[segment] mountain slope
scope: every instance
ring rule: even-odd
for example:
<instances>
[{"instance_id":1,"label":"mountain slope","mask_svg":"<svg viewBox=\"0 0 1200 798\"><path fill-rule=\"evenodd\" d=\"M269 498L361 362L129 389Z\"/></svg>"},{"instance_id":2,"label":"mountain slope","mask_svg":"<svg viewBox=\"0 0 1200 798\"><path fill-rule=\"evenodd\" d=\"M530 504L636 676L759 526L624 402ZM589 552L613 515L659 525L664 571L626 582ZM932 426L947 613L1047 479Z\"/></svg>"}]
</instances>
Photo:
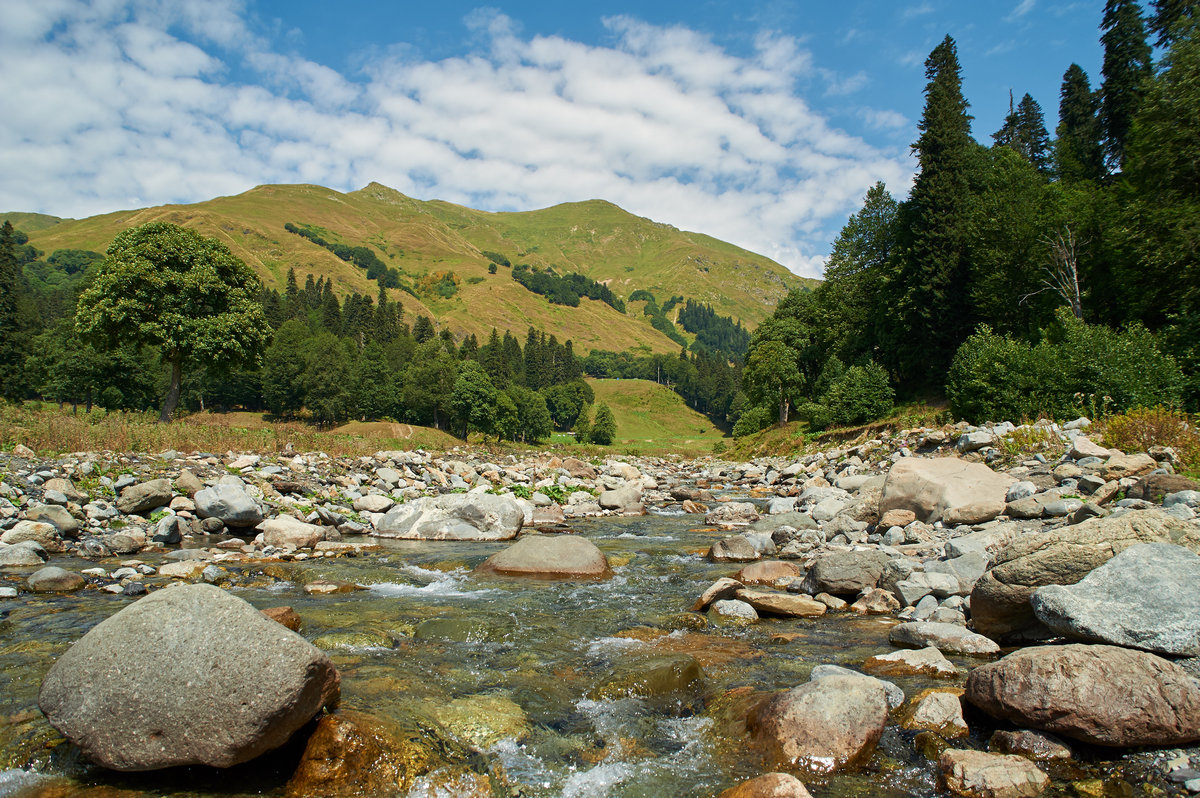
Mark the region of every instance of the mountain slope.
<instances>
[{"instance_id":1,"label":"mountain slope","mask_svg":"<svg viewBox=\"0 0 1200 798\"><path fill-rule=\"evenodd\" d=\"M650 326L648 319L632 309L625 315L599 301L583 298L577 308L554 305L513 281L506 266L489 275L489 252L505 257L512 263L581 274L605 284L622 299L638 289L648 289L662 302L674 294L709 303L722 315L731 315L751 327L766 317L786 291L805 282L769 259L712 238L634 216L612 204L596 200L519 213L489 213L439 201L418 201L377 183L345 194L315 185L262 185L242 194L189 205L169 205L72 220L28 214L8 214L30 236L30 243L47 253L68 247L102 252L122 229L152 221L170 221L218 238L256 270L268 287L283 289L288 269L293 267L302 283L306 274L332 279L337 291L376 294L378 289L360 268L307 239L284 230L285 223L314 227L328 243L369 247L386 266L400 270L404 284L414 287L419 296L392 290L392 298L401 300L409 316L426 313L462 333L475 333L482 340L493 326L520 334L530 325L573 341L581 354L592 348L674 352L679 346ZM443 272L454 273L458 292L447 299L418 286Z\"/></svg>"}]
</instances>

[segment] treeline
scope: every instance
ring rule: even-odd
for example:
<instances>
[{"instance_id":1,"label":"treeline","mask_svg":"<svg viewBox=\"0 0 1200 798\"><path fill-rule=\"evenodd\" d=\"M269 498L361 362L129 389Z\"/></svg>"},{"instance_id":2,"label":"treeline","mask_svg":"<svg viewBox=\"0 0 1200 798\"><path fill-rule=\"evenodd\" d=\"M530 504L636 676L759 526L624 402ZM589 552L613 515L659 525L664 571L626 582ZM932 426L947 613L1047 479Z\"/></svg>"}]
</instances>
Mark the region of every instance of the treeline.
<instances>
[{"instance_id":1,"label":"treeline","mask_svg":"<svg viewBox=\"0 0 1200 798\"><path fill-rule=\"evenodd\" d=\"M750 333L730 317L718 315L710 305L689 299L685 302L683 296L673 296L660 307L652 293L645 289L638 289L630 294L630 301L645 301L643 313L651 319L652 326L681 346L696 352L704 351L713 354L723 354L727 359L741 361L747 353L751 337ZM667 314L679 303L684 303L678 314L678 325L696 336L690 344Z\"/></svg>"},{"instance_id":2,"label":"treeline","mask_svg":"<svg viewBox=\"0 0 1200 798\"><path fill-rule=\"evenodd\" d=\"M727 426L735 422L745 410L746 398L740 390L741 372L740 364L731 364L724 356L702 351L689 353L684 349L676 356L661 354L638 356L631 353L594 350L583 359L583 371L590 377L652 380L669 388L678 394L695 410L708 416L718 425Z\"/></svg>"},{"instance_id":3,"label":"treeline","mask_svg":"<svg viewBox=\"0 0 1200 798\"><path fill-rule=\"evenodd\" d=\"M302 237L328 250L344 261L348 261L365 270L367 279L378 281L381 286L388 288L405 288L399 269L388 266L380 260L373 250L365 246L351 246L340 243L332 243L325 240L314 226L287 222L284 226L284 230Z\"/></svg>"},{"instance_id":4,"label":"treeline","mask_svg":"<svg viewBox=\"0 0 1200 798\"><path fill-rule=\"evenodd\" d=\"M956 415L977 421L1055 413L1118 411L1135 404L1181 404L1194 410L1200 402L1200 42L1189 4L1157 2L1149 19L1132 0L1107 0L1101 27L1104 56L1101 85L1094 91L1084 70L1072 63L1062 78L1056 134L1051 140L1039 104L1026 93L985 147L973 138L955 42L948 36L926 60L925 105L914 150L920 169L908 197L898 202L878 183L836 238L823 283L813 292L792 292L754 333L743 380L755 409L741 431L784 420L795 410L812 423L854 423L888 411L893 389L903 398L946 394ZM1155 34L1165 56L1152 66L1148 30Z\"/></svg>"},{"instance_id":5,"label":"treeline","mask_svg":"<svg viewBox=\"0 0 1200 798\"><path fill-rule=\"evenodd\" d=\"M546 297L550 303L578 308L581 297L602 301L622 313L625 313L625 303L605 285L577 273L571 272L560 276L549 268L544 269L532 268L525 263L512 267L511 275L513 279L532 292Z\"/></svg>"}]
</instances>

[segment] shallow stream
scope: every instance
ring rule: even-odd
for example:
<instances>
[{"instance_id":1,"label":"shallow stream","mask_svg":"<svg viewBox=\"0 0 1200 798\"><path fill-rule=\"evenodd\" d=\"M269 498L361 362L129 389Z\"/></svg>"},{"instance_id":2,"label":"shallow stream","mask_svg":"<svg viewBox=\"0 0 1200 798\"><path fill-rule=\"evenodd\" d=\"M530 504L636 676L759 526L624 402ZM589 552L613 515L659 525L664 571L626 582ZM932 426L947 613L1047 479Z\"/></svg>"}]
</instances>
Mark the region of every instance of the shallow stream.
<instances>
[{"instance_id":1,"label":"shallow stream","mask_svg":"<svg viewBox=\"0 0 1200 798\"><path fill-rule=\"evenodd\" d=\"M813 666L828 662L856 668L869 655L893 650L886 637L894 619L839 613L819 619L766 619L750 627L713 626L688 609L707 586L737 566L707 563L702 556L719 532L694 528L696 517L651 515L638 518L589 520L575 526L609 556L616 576L604 582L562 582L476 577L471 569L506 544L382 541L383 551L359 557L229 566L238 575L228 589L260 608L289 604L303 619L302 635L330 653L342 676L342 704L415 728L431 718L469 751L468 767L491 776L494 794L527 798L711 796L763 770L739 733L735 708L748 692L790 688L806 681ZM71 595L48 597L23 594L0 608L0 795L109 797L279 795L299 751L287 751L226 773L194 769L183 773L123 776L89 768L40 716L35 699L41 679L56 657L88 629L132 600L90 589ZM925 796L938 794L934 766L916 751L912 734L891 726L866 766L827 777L801 776L816 798L852 796ZM652 657L692 655L704 670L700 688L641 698L636 674ZM1075 795L1062 779L1100 779L1098 795L1133 795L1119 763L1096 762L1058 774L1057 794ZM318 579L358 583L367 590L309 597L302 585ZM922 688L963 683L912 678L895 680L910 696ZM421 780L409 796L452 795ZM66 567L95 567L80 560Z\"/></svg>"}]
</instances>

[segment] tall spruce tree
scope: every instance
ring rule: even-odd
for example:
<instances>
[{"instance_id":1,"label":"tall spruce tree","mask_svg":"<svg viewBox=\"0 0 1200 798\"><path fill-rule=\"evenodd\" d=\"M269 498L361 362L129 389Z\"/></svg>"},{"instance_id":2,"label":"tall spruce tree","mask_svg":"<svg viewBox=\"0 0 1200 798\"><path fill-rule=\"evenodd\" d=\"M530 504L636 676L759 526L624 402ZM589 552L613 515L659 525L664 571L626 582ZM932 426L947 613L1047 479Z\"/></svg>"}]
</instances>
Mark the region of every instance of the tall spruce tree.
<instances>
[{"instance_id":1,"label":"tall spruce tree","mask_svg":"<svg viewBox=\"0 0 1200 798\"><path fill-rule=\"evenodd\" d=\"M1124 165L1126 146L1133 120L1145 90L1146 82L1152 75L1151 48L1147 41L1146 29L1139 5L1135 0L1107 0L1101 25L1104 54L1102 70L1104 81L1101 87L1100 120L1107 163L1111 172L1120 171Z\"/></svg>"},{"instance_id":2,"label":"tall spruce tree","mask_svg":"<svg viewBox=\"0 0 1200 798\"><path fill-rule=\"evenodd\" d=\"M20 282L20 270L15 251L16 236L12 225L6 220L0 228L0 396L10 399L19 398L21 394L22 348L18 340L20 332L18 301Z\"/></svg>"},{"instance_id":3,"label":"tall spruce tree","mask_svg":"<svg viewBox=\"0 0 1200 798\"><path fill-rule=\"evenodd\" d=\"M1010 109L1000 130L992 135L996 145L1009 147L1020 154L1041 172L1046 173L1050 167L1050 143L1041 106L1027 92L1019 104L1014 109L1010 90Z\"/></svg>"},{"instance_id":4,"label":"tall spruce tree","mask_svg":"<svg viewBox=\"0 0 1200 798\"><path fill-rule=\"evenodd\" d=\"M894 328L897 371L909 382L934 384L940 380L957 347L974 326L968 301L968 273L969 214L971 199L971 167L976 147L970 132L971 115L961 89L961 72L954 40L948 36L931 53L926 62L926 103L918 128L921 134L913 147L920 170L903 211L902 227L907 235L894 285L897 322Z\"/></svg>"},{"instance_id":5,"label":"tall spruce tree","mask_svg":"<svg viewBox=\"0 0 1200 798\"><path fill-rule=\"evenodd\" d=\"M1088 74L1077 64L1072 63L1063 76L1060 92L1059 117L1054 148L1055 170L1059 178L1066 182L1075 182L1083 180L1097 181L1104 176L1104 156L1098 118L1098 95L1091 90Z\"/></svg>"},{"instance_id":6,"label":"tall spruce tree","mask_svg":"<svg viewBox=\"0 0 1200 798\"><path fill-rule=\"evenodd\" d=\"M1148 21L1148 27L1151 32L1157 35L1156 46L1161 47L1170 47L1181 31L1180 24L1185 20L1194 20L1200 17L1196 0L1153 0L1152 5L1154 10Z\"/></svg>"}]
</instances>

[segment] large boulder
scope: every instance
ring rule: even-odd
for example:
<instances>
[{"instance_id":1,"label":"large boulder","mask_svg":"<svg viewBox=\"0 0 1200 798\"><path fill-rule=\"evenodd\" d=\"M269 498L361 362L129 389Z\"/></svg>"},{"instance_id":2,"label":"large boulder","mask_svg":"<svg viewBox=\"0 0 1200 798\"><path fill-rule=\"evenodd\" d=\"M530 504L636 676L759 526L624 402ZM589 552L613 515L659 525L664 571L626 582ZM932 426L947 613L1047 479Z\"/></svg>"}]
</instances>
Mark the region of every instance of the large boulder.
<instances>
[{"instance_id":1,"label":"large boulder","mask_svg":"<svg viewBox=\"0 0 1200 798\"><path fill-rule=\"evenodd\" d=\"M623 513L638 514L642 508L642 489L640 483L629 482L614 489L602 491L597 498L597 502L602 509L613 510Z\"/></svg>"},{"instance_id":2,"label":"large boulder","mask_svg":"<svg viewBox=\"0 0 1200 798\"><path fill-rule=\"evenodd\" d=\"M1056 632L1074 639L1131 647L1168 655L1192 657L1200 656L1200 557L1185 548L1170 544L1152 543L1135 545L1126 549L1072 586L1052 585L1038 588L1031 599L1033 611L1040 621Z\"/></svg>"},{"instance_id":3,"label":"large boulder","mask_svg":"<svg viewBox=\"0 0 1200 798\"><path fill-rule=\"evenodd\" d=\"M829 676L802 685L774 696L762 702L748 716L747 725L753 741L762 748L771 764L818 772L828 772L859 761L871 755L888 721L888 705L884 689L876 680L859 676Z\"/></svg>"},{"instance_id":4,"label":"large boulder","mask_svg":"<svg viewBox=\"0 0 1200 798\"><path fill-rule=\"evenodd\" d=\"M263 542L267 545L294 548L312 548L325 537L325 529L321 526L308 523L288 515L281 515L266 522L263 526Z\"/></svg>"},{"instance_id":5,"label":"large boulder","mask_svg":"<svg viewBox=\"0 0 1200 798\"><path fill-rule=\"evenodd\" d=\"M465 493L420 498L410 503L395 506L376 523L374 535L390 538L439 540L508 540L516 537L524 522L524 511L516 498L509 494Z\"/></svg>"},{"instance_id":6,"label":"large boulder","mask_svg":"<svg viewBox=\"0 0 1200 798\"><path fill-rule=\"evenodd\" d=\"M952 457L942 458L905 458L895 464L887 475L879 505L881 515L896 509L911 510L919 520L930 523L940 520L949 511L975 506L992 507L1003 505L1009 486L1016 481L1013 477L995 472L985 465Z\"/></svg>"},{"instance_id":7,"label":"large boulder","mask_svg":"<svg viewBox=\"0 0 1200 798\"><path fill-rule=\"evenodd\" d=\"M856 596L861 592L877 585L890 558L884 552L873 550L828 552L818 555L810 568L803 584L805 592L814 595L825 593L837 596Z\"/></svg>"},{"instance_id":8,"label":"large boulder","mask_svg":"<svg viewBox=\"0 0 1200 798\"><path fill-rule=\"evenodd\" d=\"M1106 645L1072 644L1024 648L972 671L967 679L965 698L988 713L1020 726L1054 732L1098 746L1182 745L1200 739L1200 684L1179 666L1150 653Z\"/></svg>"},{"instance_id":9,"label":"large boulder","mask_svg":"<svg viewBox=\"0 0 1200 798\"><path fill-rule=\"evenodd\" d=\"M163 478L132 485L125 488L115 502L118 510L125 514L143 513L169 504L174 495L170 480Z\"/></svg>"},{"instance_id":10,"label":"large boulder","mask_svg":"<svg viewBox=\"0 0 1200 798\"><path fill-rule=\"evenodd\" d=\"M63 537L77 537L82 528L82 524L64 507L53 505L34 505L25 511L24 515L27 520L51 524L56 528Z\"/></svg>"},{"instance_id":11,"label":"large boulder","mask_svg":"<svg viewBox=\"0 0 1200 798\"><path fill-rule=\"evenodd\" d=\"M44 677L38 702L49 722L97 764L120 771L140 771L188 765L227 767L244 762L283 744L324 706L337 702L340 677L327 656L299 635L270 620L245 601L209 584L194 584L155 591L97 625L63 654Z\"/></svg>"},{"instance_id":12,"label":"large boulder","mask_svg":"<svg viewBox=\"0 0 1200 798\"><path fill-rule=\"evenodd\" d=\"M263 520L262 512L257 502L245 490L239 479L236 485L232 482L223 482L215 486L198 491L194 497L197 513L201 519L217 518L230 527L254 527Z\"/></svg>"},{"instance_id":13,"label":"large boulder","mask_svg":"<svg viewBox=\"0 0 1200 798\"><path fill-rule=\"evenodd\" d=\"M588 539L573 535L547 535L535 534L522 537L506 549L493 555L475 569L480 572L514 576L525 576L556 579L602 579L611 576L612 572L604 553Z\"/></svg>"},{"instance_id":14,"label":"large boulder","mask_svg":"<svg viewBox=\"0 0 1200 798\"><path fill-rule=\"evenodd\" d=\"M743 588L736 591L736 598L750 605L759 613L789 617L817 617L825 614L828 608L825 604L801 595L770 590Z\"/></svg>"},{"instance_id":15,"label":"large boulder","mask_svg":"<svg viewBox=\"0 0 1200 798\"><path fill-rule=\"evenodd\" d=\"M721 793L717 798L812 798L802 782L789 774L775 772L762 775L744 782Z\"/></svg>"},{"instance_id":16,"label":"large boulder","mask_svg":"<svg viewBox=\"0 0 1200 798\"><path fill-rule=\"evenodd\" d=\"M972 622L977 631L996 640L1007 638L1034 638L1047 635L1048 631L1035 617L1030 601L1035 590L1046 585L1072 585L1120 552L1138 543L1175 543L1200 552L1200 528L1156 509L1128 512L1103 518L1095 518L1076 525L1057 528L1051 531L1017 537L998 549L993 556L993 566L976 583L971 594Z\"/></svg>"},{"instance_id":17,"label":"large boulder","mask_svg":"<svg viewBox=\"0 0 1200 798\"><path fill-rule=\"evenodd\" d=\"M717 505L705 515L705 524L744 525L748 525L759 520L760 516L755 505L749 502L728 502Z\"/></svg>"}]
</instances>

